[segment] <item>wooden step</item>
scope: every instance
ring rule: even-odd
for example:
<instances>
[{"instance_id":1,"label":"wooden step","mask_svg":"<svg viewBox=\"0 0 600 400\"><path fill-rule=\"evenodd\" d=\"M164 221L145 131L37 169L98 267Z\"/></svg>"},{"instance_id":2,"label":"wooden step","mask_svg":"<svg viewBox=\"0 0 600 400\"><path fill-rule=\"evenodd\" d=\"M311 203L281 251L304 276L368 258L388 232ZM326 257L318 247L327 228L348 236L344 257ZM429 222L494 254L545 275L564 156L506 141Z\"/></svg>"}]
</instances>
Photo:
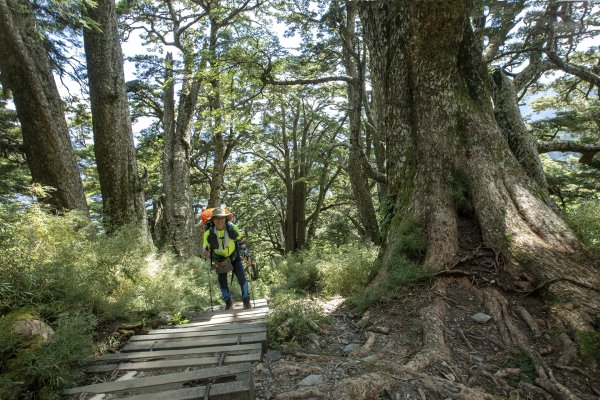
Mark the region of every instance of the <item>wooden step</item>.
<instances>
[{"instance_id":1,"label":"wooden step","mask_svg":"<svg viewBox=\"0 0 600 400\"><path fill-rule=\"evenodd\" d=\"M101 383L68 389L62 392L63 395L70 395L82 393L94 394L145 391L152 388L156 392L162 386L171 386L175 384L181 384L198 380L203 380L227 377L246 376L251 375L252 371L252 366L249 362L219 367L202 369L185 372L153 376L127 380Z\"/></svg>"},{"instance_id":2,"label":"wooden step","mask_svg":"<svg viewBox=\"0 0 600 400\"><path fill-rule=\"evenodd\" d=\"M197 327L214 326L233 323L242 322L259 322L264 321L267 314L254 315L248 314L250 315L233 315L225 316L222 318L217 318L205 321L196 322L184 325L180 326L186 328L191 327Z\"/></svg>"},{"instance_id":3,"label":"wooden step","mask_svg":"<svg viewBox=\"0 0 600 400\"><path fill-rule=\"evenodd\" d=\"M266 330L267 325L266 322L259 322L249 321L247 322L239 322L235 323L223 324L200 326L195 326L179 325L175 327L171 328L167 328L152 330L147 333L149 334L166 334L179 332L183 333L188 332L208 332L216 330L228 330L260 327Z\"/></svg>"},{"instance_id":4,"label":"wooden step","mask_svg":"<svg viewBox=\"0 0 600 400\"><path fill-rule=\"evenodd\" d=\"M99 365L90 367L85 371L88 373L101 373L112 372L118 370L136 371L162 369L207 366L213 365L238 363L247 362L259 362L261 359L261 353L249 353L251 354L217 356L197 358L180 358L156 361L136 362L126 362L118 364Z\"/></svg>"},{"instance_id":5,"label":"wooden step","mask_svg":"<svg viewBox=\"0 0 600 400\"><path fill-rule=\"evenodd\" d=\"M121 351L125 352L159 350L165 350L180 349L198 347L211 347L223 345L228 345L252 343L266 343L266 332L251 334L241 334L222 337L196 338L192 338L176 340L164 340L133 342L127 344Z\"/></svg>"},{"instance_id":6,"label":"wooden step","mask_svg":"<svg viewBox=\"0 0 600 400\"><path fill-rule=\"evenodd\" d=\"M130 341L143 341L156 340L180 338L205 337L216 336L222 336L243 334L256 333L267 331L265 326L248 326L246 327L240 327L233 329L224 329L202 330L181 331L165 333L150 333L143 335L134 335L129 338Z\"/></svg>"},{"instance_id":7,"label":"wooden step","mask_svg":"<svg viewBox=\"0 0 600 400\"><path fill-rule=\"evenodd\" d=\"M119 398L121 400L186 400L199 399L222 400L252 400L255 398L253 381L249 380L244 380L240 381L212 384L210 387L206 386L165 391L163 392L123 397ZM207 388L209 392L208 397L206 394Z\"/></svg>"},{"instance_id":8,"label":"wooden step","mask_svg":"<svg viewBox=\"0 0 600 400\"><path fill-rule=\"evenodd\" d=\"M196 348L155 351L143 351L127 353L115 353L105 354L97 358L96 361L101 362L120 361L124 360L163 359L179 357L187 357L199 355L215 354L222 353L231 354L260 353L262 349L262 343L250 343L246 344L225 346L205 347Z\"/></svg>"}]
</instances>

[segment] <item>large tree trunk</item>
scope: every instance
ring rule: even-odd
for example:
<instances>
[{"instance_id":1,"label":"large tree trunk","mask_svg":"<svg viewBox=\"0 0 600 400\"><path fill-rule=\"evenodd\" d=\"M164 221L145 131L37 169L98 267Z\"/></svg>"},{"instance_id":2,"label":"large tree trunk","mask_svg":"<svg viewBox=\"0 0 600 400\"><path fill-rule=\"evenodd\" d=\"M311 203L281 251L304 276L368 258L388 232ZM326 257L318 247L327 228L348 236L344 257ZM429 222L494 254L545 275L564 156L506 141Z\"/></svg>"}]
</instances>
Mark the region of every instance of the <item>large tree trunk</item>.
<instances>
[{"instance_id":1,"label":"large tree trunk","mask_svg":"<svg viewBox=\"0 0 600 400\"><path fill-rule=\"evenodd\" d=\"M199 250L198 241L198 235L195 227L190 186L189 159L190 127L193 111L198 98L199 82L189 76L185 78L179 105L179 112L175 121L175 111L173 69L172 55L168 52L166 60L166 69L164 101L165 110L163 117L164 139L163 182L164 200L163 205L167 239L166 243L174 253L183 258L197 255ZM193 70L188 63L187 71Z\"/></svg>"},{"instance_id":2,"label":"large tree trunk","mask_svg":"<svg viewBox=\"0 0 600 400\"><path fill-rule=\"evenodd\" d=\"M86 9L89 17L98 24L98 29L84 29L84 43L87 65L94 137L94 148L103 202L104 224L109 232L126 224L133 224L140 227L144 232L148 231L143 187L138 172L129 109L124 80L123 59L118 32L114 0L98 0L96 7Z\"/></svg>"},{"instance_id":3,"label":"large tree trunk","mask_svg":"<svg viewBox=\"0 0 600 400\"><path fill-rule=\"evenodd\" d=\"M511 150L526 172L539 186L541 190L540 194L549 205L551 201L548 194L548 187L545 174L539 156L534 138L527 130L519 109L517 96L513 82L499 68L492 73L494 83L492 88L493 95L495 116L499 126L508 143Z\"/></svg>"},{"instance_id":4,"label":"large tree trunk","mask_svg":"<svg viewBox=\"0 0 600 400\"><path fill-rule=\"evenodd\" d=\"M209 100L210 110L213 114L214 122L212 129L214 148L215 153L211 177L208 207L217 207L221 201L221 190L224 182L225 166L225 146L223 121L222 114L221 85L218 74L217 47L217 33L218 29L216 23L212 20L211 27L211 33L209 50L211 73L216 75L211 81L212 92L209 96Z\"/></svg>"},{"instance_id":5,"label":"large tree trunk","mask_svg":"<svg viewBox=\"0 0 600 400\"><path fill-rule=\"evenodd\" d=\"M373 62L374 92L382 98L377 99L377 114L382 128L388 139L388 176L391 194L396 198L393 217L382 252L383 274L396 263L403 251L402 240L408 221L414 220L427 239L422 262L430 271L441 271L455 266L459 251L459 218L465 215L476 220L486 246L499 250L507 261L505 270L513 277L512 284L529 284L531 288L543 281L575 276L588 286L596 284L591 272L577 262L582 254L582 247L576 235L545 201L542 191L525 172L511 151L494 118L486 69L482 61L480 48L472 32L468 19L470 1L457 0L448 2L362 2L360 12ZM552 290L564 300L569 296L581 299L583 295L574 284L552 285ZM585 306L596 307L593 301Z\"/></svg>"},{"instance_id":6,"label":"large tree trunk","mask_svg":"<svg viewBox=\"0 0 600 400\"><path fill-rule=\"evenodd\" d=\"M77 209L88 215L88 210L84 191L64 116L63 105L55 83L49 58L42 42L42 34L38 31L34 15L27 2L12 0L0 0L0 78L4 87L12 91L17 112L21 125L27 161L34 182L55 188L45 200L58 209Z\"/></svg>"},{"instance_id":7,"label":"large tree trunk","mask_svg":"<svg viewBox=\"0 0 600 400\"><path fill-rule=\"evenodd\" d=\"M354 197L357 207L360 221L370 240L377 245L381 243L381 239L377 217L369 185L364 183L366 174L363 167L362 156L363 147L361 141L361 118L363 99L362 100L363 87L362 76L359 72L358 63L359 65L358 54L355 43L355 37L356 31L355 27L357 15L356 2L346 1L346 26L342 33L343 53L343 59L346 72L353 80L347 83L348 108L350 138L350 144L347 169Z\"/></svg>"},{"instance_id":8,"label":"large tree trunk","mask_svg":"<svg viewBox=\"0 0 600 400\"><path fill-rule=\"evenodd\" d=\"M554 315L553 327L565 321L572 328L591 331L598 311L598 274L582 265L582 246L570 229L544 200L542 190L526 173L510 149L494 117L487 72L469 19L471 0L435 1L406 1L393 2L360 2L360 13L373 62L372 72L378 120L388 143L388 178L390 193L395 200L390 226L380 256L383 267L371 286L376 285L392 271L396 277L419 262L431 273L431 283L412 286L410 290L429 287L420 312L422 327L422 348L408 359L387 363L391 370L389 376L402 376L402 385L410 384L434 393L433 397L463 399L495 399L484 387L458 378L449 389L450 380L439 379L439 367L461 368L461 354L450 340L464 335L455 321L469 309L453 299L469 297L468 306L484 307L494 322L485 333L488 337L498 337L502 347L525 354L535 368L534 390L542 393L544 398L571 399L580 398L557 379L529 336L512 315L518 313L535 330L536 320L520 304L524 294L534 294L540 289L551 291L556 301L548 311ZM420 230L425 238L424 249L415 238L415 232ZM349 397L346 385L340 385L339 399Z\"/></svg>"}]
</instances>

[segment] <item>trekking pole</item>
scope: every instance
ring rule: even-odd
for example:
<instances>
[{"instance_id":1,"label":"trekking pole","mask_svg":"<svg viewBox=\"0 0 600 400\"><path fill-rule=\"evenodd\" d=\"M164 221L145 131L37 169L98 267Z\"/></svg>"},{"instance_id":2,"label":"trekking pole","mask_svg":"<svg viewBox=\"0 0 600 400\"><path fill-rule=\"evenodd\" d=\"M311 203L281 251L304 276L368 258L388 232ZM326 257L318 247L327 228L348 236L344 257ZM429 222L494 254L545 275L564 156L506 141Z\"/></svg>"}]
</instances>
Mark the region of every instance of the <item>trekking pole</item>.
<instances>
[{"instance_id":1,"label":"trekking pole","mask_svg":"<svg viewBox=\"0 0 600 400\"><path fill-rule=\"evenodd\" d=\"M252 286L250 282L251 282L252 275L249 271L248 275L247 280L248 281L249 293L252 300L253 306L253 308L256 308L255 303L255 298L252 291ZM251 266L246 268L248 269L249 270Z\"/></svg>"},{"instance_id":2,"label":"trekking pole","mask_svg":"<svg viewBox=\"0 0 600 400\"><path fill-rule=\"evenodd\" d=\"M207 258L207 261L209 261L208 266L208 271L207 269L209 284L209 288L211 307L211 312L214 312L213 306L213 302L212 283L211 277L212 257L212 252L210 252L210 258Z\"/></svg>"}]
</instances>

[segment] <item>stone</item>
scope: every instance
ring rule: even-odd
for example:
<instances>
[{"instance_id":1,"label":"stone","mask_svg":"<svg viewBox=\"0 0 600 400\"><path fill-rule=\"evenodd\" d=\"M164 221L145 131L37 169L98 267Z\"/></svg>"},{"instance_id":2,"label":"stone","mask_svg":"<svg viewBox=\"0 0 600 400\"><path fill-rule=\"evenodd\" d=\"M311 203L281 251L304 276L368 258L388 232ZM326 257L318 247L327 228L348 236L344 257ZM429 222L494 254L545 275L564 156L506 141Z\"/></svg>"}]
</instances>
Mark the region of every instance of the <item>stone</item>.
<instances>
[{"instance_id":1,"label":"stone","mask_svg":"<svg viewBox=\"0 0 600 400\"><path fill-rule=\"evenodd\" d=\"M319 385L323 383L324 383L324 377L321 375L310 375L308 376L298 383L299 386L312 386Z\"/></svg>"},{"instance_id":2,"label":"stone","mask_svg":"<svg viewBox=\"0 0 600 400\"><path fill-rule=\"evenodd\" d=\"M12 328L15 333L27 339L30 339L36 337L40 337L44 343L45 342L54 336L54 332L52 328L48 325L39 319L32 318L30 319L20 319L14 322Z\"/></svg>"},{"instance_id":3,"label":"stone","mask_svg":"<svg viewBox=\"0 0 600 400\"><path fill-rule=\"evenodd\" d=\"M350 343L344 347L344 352L349 353L353 351L358 350L361 346L360 344L356 343Z\"/></svg>"},{"instance_id":4,"label":"stone","mask_svg":"<svg viewBox=\"0 0 600 400\"><path fill-rule=\"evenodd\" d=\"M479 363L481 363L486 359L483 356L479 355L474 355L473 354L472 359L475 361Z\"/></svg>"},{"instance_id":5,"label":"stone","mask_svg":"<svg viewBox=\"0 0 600 400\"><path fill-rule=\"evenodd\" d=\"M476 313L471 316L472 319L477 322L483 324L487 323L491 318L492 317L484 313Z\"/></svg>"},{"instance_id":6,"label":"stone","mask_svg":"<svg viewBox=\"0 0 600 400\"><path fill-rule=\"evenodd\" d=\"M267 374L269 371L264 365L263 363L258 363L260 364L257 364L255 368L256 368L257 372L264 373L262 374Z\"/></svg>"},{"instance_id":7,"label":"stone","mask_svg":"<svg viewBox=\"0 0 600 400\"><path fill-rule=\"evenodd\" d=\"M273 350L266 353L265 353L263 357L266 361L271 362L275 362L280 360L283 359L283 355L278 351L275 351Z\"/></svg>"},{"instance_id":8,"label":"stone","mask_svg":"<svg viewBox=\"0 0 600 400\"><path fill-rule=\"evenodd\" d=\"M158 313L157 317L159 321L163 324L165 324L171 321L172 317L170 314L164 311L162 311Z\"/></svg>"}]
</instances>

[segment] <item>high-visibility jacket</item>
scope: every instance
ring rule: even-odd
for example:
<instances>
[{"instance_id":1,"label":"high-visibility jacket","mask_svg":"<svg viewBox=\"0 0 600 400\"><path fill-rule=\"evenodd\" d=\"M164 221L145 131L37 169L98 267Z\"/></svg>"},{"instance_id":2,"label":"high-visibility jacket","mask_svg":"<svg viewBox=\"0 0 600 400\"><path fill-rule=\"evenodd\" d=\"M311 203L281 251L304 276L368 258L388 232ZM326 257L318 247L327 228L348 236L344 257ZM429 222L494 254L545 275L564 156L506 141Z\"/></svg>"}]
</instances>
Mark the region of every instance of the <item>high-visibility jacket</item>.
<instances>
[{"instance_id":1,"label":"high-visibility jacket","mask_svg":"<svg viewBox=\"0 0 600 400\"><path fill-rule=\"evenodd\" d=\"M214 225L209 226L204 233L203 242L203 248L211 251L215 260L220 261L228 257L234 259L238 257L237 241L243 238L243 233L236 227L237 226L229 221L225 223L225 229L218 231ZM225 240L225 235L227 232L228 240Z\"/></svg>"}]
</instances>

